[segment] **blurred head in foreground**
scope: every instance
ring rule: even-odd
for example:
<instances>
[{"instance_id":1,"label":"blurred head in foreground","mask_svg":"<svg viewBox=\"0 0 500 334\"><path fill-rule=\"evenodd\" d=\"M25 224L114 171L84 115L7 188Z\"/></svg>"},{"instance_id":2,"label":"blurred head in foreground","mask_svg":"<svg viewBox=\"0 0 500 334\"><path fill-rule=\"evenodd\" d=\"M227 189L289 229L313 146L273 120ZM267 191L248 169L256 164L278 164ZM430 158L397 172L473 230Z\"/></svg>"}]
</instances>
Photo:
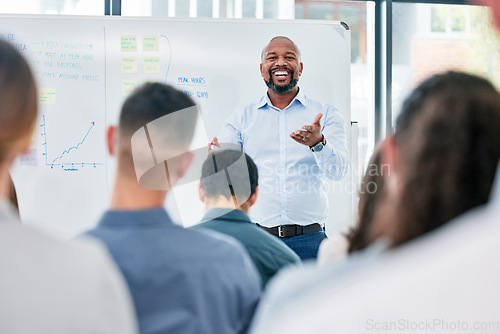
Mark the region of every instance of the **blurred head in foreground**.
<instances>
[{"instance_id":1,"label":"blurred head in foreground","mask_svg":"<svg viewBox=\"0 0 500 334\"><path fill-rule=\"evenodd\" d=\"M118 176L127 179L132 183L138 183L143 188L153 190L169 190L187 167L190 161L189 156L189 147L192 139L197 118L197 109L194 102L186 94L167 85L159 83L146 83L138 88L127 98L122 107L118 127L109 127L108 132L108 144L111 155L116 153L118 160Z\"/></svg>"},{"instance_id":2,"label":"blurred head in foreground","mask_svg":"<svg viewBox=\"0 0 500 334\"><path fill-rule=\"evenodd\" d=\"M14 49L11 45L0 39L0 181L1 187L0 191L3 198L8 199L11 192L11 184L9 172L9 168L14 160L19 154L28 151L37 115L37 91L33 75L27 63L20 53Z\"/></svg>"},{"instance_id":3,"label":"blurred head in foreground","mask_svg":"<svg viewBox=\"0 0 500 334\"><path fill-rule=\"evenodd\" d=\"M465 212L488 201L500 155L500 95L489 81L473 75L455 72L448 72L431 77L416 88L406 100L397 121L395 134L386 139L382 148L382 163L390 165L391 173L384 178L386 191L374 222L371 240L387 236L393 246L397 246L435 229Z\"/></svg>"}]
</instances>

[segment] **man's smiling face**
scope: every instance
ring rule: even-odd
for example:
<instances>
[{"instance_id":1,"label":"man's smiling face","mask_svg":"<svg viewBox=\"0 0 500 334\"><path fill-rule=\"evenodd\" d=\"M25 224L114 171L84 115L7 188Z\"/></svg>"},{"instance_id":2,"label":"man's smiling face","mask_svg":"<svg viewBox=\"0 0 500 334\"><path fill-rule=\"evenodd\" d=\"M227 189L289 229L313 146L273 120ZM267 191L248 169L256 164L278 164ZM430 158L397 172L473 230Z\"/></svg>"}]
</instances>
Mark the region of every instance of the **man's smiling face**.
<instances>
[{"instance_id":1,"label":"man's smiling face","mask_svg":"<svg viewBox=\"0 0 500 334\"><path fill-rule=\"evenodd\" d=\"M285 38L276 38L269 43L262 53L262 61L260 65L261 74L268 87L274 92L278 94L285 94L291 92L297 85L298 79L302 72L303 66L302 62L300 62L300 56L299 52L293 43L289 40Z\"/></svg>"}]
</instances>

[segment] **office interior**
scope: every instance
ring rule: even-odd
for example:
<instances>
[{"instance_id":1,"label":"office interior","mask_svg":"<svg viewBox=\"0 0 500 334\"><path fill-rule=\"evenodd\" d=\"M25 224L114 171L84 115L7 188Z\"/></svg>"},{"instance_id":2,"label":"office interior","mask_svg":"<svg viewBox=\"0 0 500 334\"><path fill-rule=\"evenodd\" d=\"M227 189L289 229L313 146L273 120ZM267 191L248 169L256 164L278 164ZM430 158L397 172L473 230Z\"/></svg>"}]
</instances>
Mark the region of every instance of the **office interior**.
<instances>
[{"instance_id":1,"label":"office interior","mask_svg":"<svg viewBox=\"0 0 500 334\"><path fill-rule=\"evenodd\" d=\"M490 8L470 4L469 0L375 0L353 1L318 0L97 0L25 0L12 2L1 2L0 13L9 14L100 15L154 17L242 19L331 20L346 22L351 30L351 121L358 122L358 166L353 166L361 176L375 144L391 130L405 96L421 81L432 74L451 69L460 70L485 76L498 86L500 79L494 74L498 72L500 52L495 31L487 19Z\"/></svg>"}]
</instances>

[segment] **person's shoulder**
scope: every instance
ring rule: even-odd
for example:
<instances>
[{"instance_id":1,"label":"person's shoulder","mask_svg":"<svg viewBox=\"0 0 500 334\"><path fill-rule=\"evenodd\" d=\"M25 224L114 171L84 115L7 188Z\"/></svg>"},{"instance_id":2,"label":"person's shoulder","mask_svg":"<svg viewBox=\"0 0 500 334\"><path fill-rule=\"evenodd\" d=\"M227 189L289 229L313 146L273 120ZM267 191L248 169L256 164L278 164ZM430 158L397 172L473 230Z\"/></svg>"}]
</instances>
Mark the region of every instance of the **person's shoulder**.
<instances>
[{"instance_id":1,"label":"person's shoulder","mask_svg":"<svg viewBox=\"0 0 500 334\"><path fill-rule=\"evenodd\" d=\"M182 234L192 242L196 244L198 248L211 250L205 255L228 251L228 249L238 252L242 251L242 244L234 238L222 232L216 222L211 221L203 223L187 228L181 228L177 233Z\"/></svg>"},{"instance_id":2,"label":"person's shoulder","mask_svg":"<svg viewBox=\"0 0 500 334\"><path fill-rule=\"evenodd\" d=\"M203 228L190 230L198 234L196 242L198 243L200 257L206 265L211 265L213 270L230 270L233 275L243 275L248 280L257 282L258 278L256 270L251 261L245 246L241 241L234 237L211 229Z\"/></svg>"},{"instance_id":3,"label":"person's shoulder","mask_svg":"<svg viewBox=\"0 0 500 334\"><path fill-rule=\"evenodd\" d=\"M263 253L267 253L273 257L278 257L275 261L296 262L300 262L300 259L296 253L284 243L254 224L247 229L251 229L251 233L252 238L249 238L249 242L250 246Z\"/></svg>"},{"instance_id":4,"label":"person's shoulder","mask_svg":"<svg viewBox=\"0 0 500 334\"><path fill-rule=\"evenodd\" d=\"M245 247L238 239L224 231L224 228L221 228L221 222L211 220L186 228L178 232L184 234L185 240L189 240L189 244L194 246L189 246L189 251L194 255L199 253L203 258L207 259L211 258L215 259L219 259L240 261L242 254L246 255Z\"/></svg>"},{"instance_id":5,"label":"person's shoulder","mask_svg":"<svg viewBox=\"0 0 500 334\"><path fill-rule=\"evenodd\" d=\"M38 229L18 225L20 226L11 226L8 230L2 229L0 240L2 252L5 256L15 257L17 263L24 265L28 267L38 265L36 259L43 259L44 270L38 273L40 280L44 277L45 279L66 277L65 287L81 283L84 287L103 279L109 279L109 273L116 269L111 259L104 246L98 242L90 239L67 240L49 234ZM3 238L8 238L13 241L8 242L4 242ZM71 278L76 279L74 283L70 282ZM85 282L80 278L86 277Z\"/></svg>"},{"instance_id":6,"label":"person's shoulder","mask_svg":"<svg viewBox=\"0 0 500 334\"><path fill-rule=\"evenodd\" d=\"M189 227L189 229L196 230L206 230L204 229L216 230L220 229L220 228L223 224L224 223L219 220L215 219L211 219L209 220L205 220L195 225Z\"/></svg>"},{"instance_id":7,"label":"person's shoulder","mask_svg":"<svg viewBox=\"0 0 500 334\"><path fill-rule=\"evenodd\" d=\"M12 240L16 240L16 244L12 244L11 246L16 248L18 252L32 252L49 256L53 255L59 260L70 257L79 255L84 256L92 256L99 252L95 250L100 247L91 243L68 240L55 236L35 227L20 225L14 225L10 224L2 227L1 238L8 238ZM8 244L2 243L3 247Z\"/></svg>"},{"instance_id":8,"label":"person's shoulder","mask_svg":"<svg viewBox=\"0 0 500 334\"><path fill-rule=\"evenodd\" d=\"M204 247L210 247L212 252L217 251L224 252L230 249L239 252L244 251L242 243L233 237L221 232L217 229L216 224L207 222L208 223L203 223L189 229L192 234L193 238L196 238L198 242L204 244Z\"/></svg>"},{"instance_id":9,"label":"person's shoulder","mask_svg":"<svg viewBox=\"0 0 500 334\"><path fill-rule=\"evenodd\" d=\"M128 292L119 271L104 247L96 241L84 240L66 240L37 229L20 225L0 227L0 262L5 272L0 279L2 295L24 292L16 297L18 303L26 303L31 306L24 309L23 316L30 315L31 310L38 309L36 314L31 314L31 323L23 324L23 328L38 326L39 331L44 332L61 333L55 328L66 328L68 333L76 328L95 329L100 327L103 333L111 333L113 328L123 333L134 333L135 324ZM62 316L69 320L63 327L53 325ZM9 308L8 312L14 319L21 314L14 308ZM9 323L4 324L8 327Z\"/></svg>"}]
</instances>

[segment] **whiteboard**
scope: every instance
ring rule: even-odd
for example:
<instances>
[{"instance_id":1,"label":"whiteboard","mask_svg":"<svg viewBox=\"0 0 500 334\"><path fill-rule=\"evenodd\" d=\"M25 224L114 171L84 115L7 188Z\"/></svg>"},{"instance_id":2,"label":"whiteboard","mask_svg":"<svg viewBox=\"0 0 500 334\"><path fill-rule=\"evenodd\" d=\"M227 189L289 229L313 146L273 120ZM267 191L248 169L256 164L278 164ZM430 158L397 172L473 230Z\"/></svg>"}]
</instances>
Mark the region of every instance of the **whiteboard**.
<instances>
[{"instance_id":1,"label":"whiteboard","mask_svg":"<svg viewBox=\"0 0 500 334\"><path fill-rule=\"evenodd\" d=\"M304 70L299 82L301 88L309 97L337 106L346 122L347 134L350 142L350 32L338 22L329 21L279 20L158 19L148 18L1 15L0 20L0 35L11 42L27 57L36 75L40 97L39 117L30 152L15 163L12 172L17 191L23 221L65 237L72 237L94 226L107 206L114 179L115 160L106 153L105 132L108 125L117 123L121 104L132 89L144 81L160 81L173 85L189 94L199 105L201 114L192 148L204 147L211 138L219 133L226 118L236 109L265 94L267 88L260 75L259 69L261 49L276 35L284 35L295 41L301 51ZM326 230L343 230L352 220L352 196L356 191L349 176L339 182L329 182L330 213ZM168 196L166 206L176 220L186 226L194 225L202 215L202 207L194 190L196 181L175 188Z\"/></svg>"}]
</instances>

